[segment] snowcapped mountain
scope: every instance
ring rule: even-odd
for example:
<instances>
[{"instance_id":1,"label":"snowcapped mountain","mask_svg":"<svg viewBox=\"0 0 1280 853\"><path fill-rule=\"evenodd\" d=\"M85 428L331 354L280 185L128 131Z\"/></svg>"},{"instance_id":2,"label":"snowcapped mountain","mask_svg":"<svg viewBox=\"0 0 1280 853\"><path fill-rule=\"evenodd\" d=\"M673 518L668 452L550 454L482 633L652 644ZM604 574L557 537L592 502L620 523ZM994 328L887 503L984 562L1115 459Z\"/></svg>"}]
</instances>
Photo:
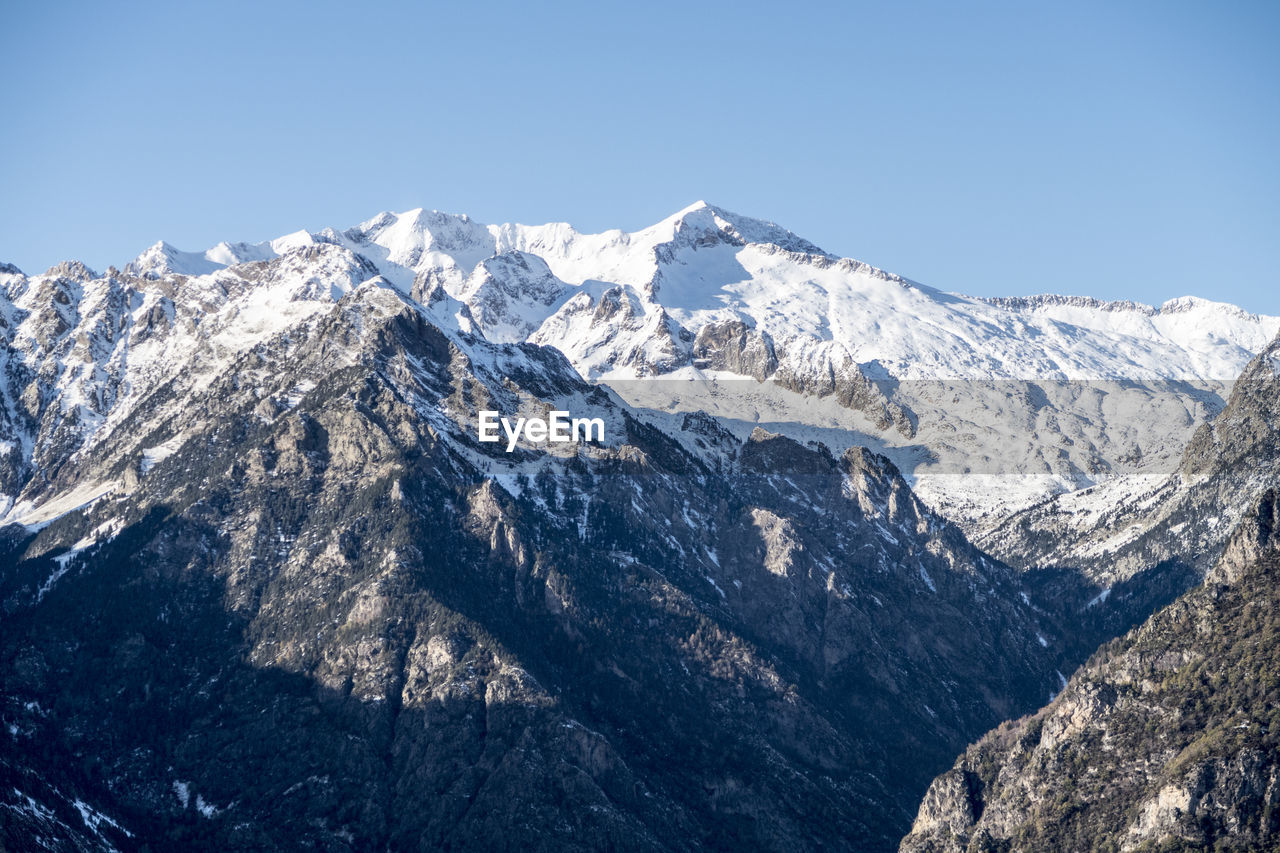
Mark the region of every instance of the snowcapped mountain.
<instances>
[{"instance_id":1,"label":"snowcapped mountain","mask_svg":"<svg viewBox=\"0 0 1280 853\"><path fill-rule=\"evenodd\" d=\"M824 251L780 227L699 203L643 231L582 234L565 224L492 226L437 212L384 213L358 226L184 253L163 242L104 274L70 261L37 276L0 266L0 661L0 709L11 750L0 751L0 806L18 815L16 845L39 836L112 846L263 848L495 847L517 830L543 849L892 849L933 777L984 730L1042 704L1119 621L1144 618L1168 590L1139 583L1180 547L1202 569L1273 470L1277 319L1193 298L1153 307L1062 297L979 299L944 293ZM601 418L604 440L568 447L521 439L512 451L477 439L478 411L532 417L563 410ZM1221 504L1223 522L1195 515L1204 502ZM1071 586L1020 568L1068 573Z\"/></svg>"},{"instance_id":2,"label":"snowcapped mountain","mask_svg":"<svg viewBox=\"0 0 1280 853\"><path fill-rule=\"evenodd\" d=\"M713 411L742 439L758 426L838 450L867 445L890 456L924 498L976 533L1047 496L1116 479L1166 474L1197 427L1224 405L1230 380L1280 330L1280 318L1248 314L1233 306L1186 297L1159 307L1062 297L979 299L947 294L852 260L836 258L779 226L699 203L641 231L582 234L568 225L488 225L440 212L384 213L346 231L299 232L260 244L220 244L200 254L158 243L118 271L99 276L78 265L62 265L41 276L2 273L9 373L4 410L11 426L0 440L8 471L42 469L129 412L134 402L182 365L198 373L307 318L370 278L431 307L441 324L497 342L528 342L559 348L584 378L606 383L635 405L657 412ZM18 503L18 473L0 480L0 510ZM25 428L14 418L20 409L33 424Z\"/></svg>"},{"instance_id":3,"label":"snowcapped mountain","mask_svg":"<svg viewBox=\"0 0 1280 853\"><path fill-rule=\"evenodd\" d=\"M227 267L246 262L270 260L292 249L314 244L314 238L304 230L263 243L255 244L222 242L202 253L184 252L163 241L151 246L126 265L125 274L156 279L168 274L191 276L206 275Z\"/></svg>"},{"instance_id":4,"label":"snowcapped mountain","mask_svg":"<svg viewBox=\"0 0 1280 853\"><path fill-rule=\"evenodd\" d=\"M564 222L538 226L482 225L467 217L420 210L382 214L346 231L299 232L261 244L220 244L202 253L180 252L162 241L126 265L126 274L203 276L236 264L270 259L303 246L331 242L371 259L385 277L407 293L419 276L434 276L450 294L467 302L476 268L515 252L542 260L534 272L522 264L505 275L514 309L529 275L542 280L539 311L521 310L522 324L539 326L529 336L544 343L569 330L577 332L557 347L579 354L574 364L586 378L650 376L692 362L690 346L674 347L675 364L644 361L645 341L622 335L605 323L574 322L610 288L642 318L662 312L692 334L705 325L739 320L786 349L791 342L805 339L836 344L860 367L901 380L926 379L1161 379L1230 380L1280 328L1280 318L1253 315L1226 304L1186 296L1156 308L1135 303L1052 296L980 299L944 293L849 259L839 259L775 224L740 216L700 202L642 231L581 234ZM503 300L487 299L495 324ZM554 299L546 288L555 279L563 285Z\"/></svg>"},{"instance_id":5,"label":"snowcapped mountain","mask_svg":"<svg viewBox=\"0 0 1280 853\"><path fill-rule=\"evenodd\" d=\"M675 364L643 360L646 340L620 334L609 324L575 322L611 288L643 318L664 313L692 335L705 325L739 320L785 349L797 339L836 343L858 365L902 379L1233 379L1247 360L1275 335L1280 318L1258 317L1226 304L1191 298L1173 300L1160 308L1075 298L974 299L943 293L855 261L837 258L776 225L733 214L700 202L647 229L582 235L566 224L481 226L468 218L434 213L383 214L343 234L321 232L316 239L332 239L373 259L390 280L402 282L436 271L452 295L461 296L465 281L482 261L514 251L537 256L566 287L560 299L545 303L535 338L548 342L567 331L577 332L558 346L579 355L571 360L584 376L618 378L651 375L691 363L690 340L672 350Z\"/></svg>"}]
</instances>

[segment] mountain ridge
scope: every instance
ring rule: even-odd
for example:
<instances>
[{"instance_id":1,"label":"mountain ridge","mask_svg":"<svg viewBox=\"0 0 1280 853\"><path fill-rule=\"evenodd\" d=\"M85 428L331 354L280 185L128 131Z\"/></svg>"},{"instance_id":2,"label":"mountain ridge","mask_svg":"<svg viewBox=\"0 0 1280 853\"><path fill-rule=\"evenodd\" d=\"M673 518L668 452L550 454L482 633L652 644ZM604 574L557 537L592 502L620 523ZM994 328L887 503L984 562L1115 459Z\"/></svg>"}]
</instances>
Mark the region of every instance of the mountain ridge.
<instances>
[{"instance_id":1,"label":"mountain ridge","mask_svg":"<svg viewBox=\"0 0 1280 853\"><path fill-rule=\"evenodd\" d=\"M205 312L239 301L302 308L300 292L254 295L256 290L293 286L277 277L258 280L255 267L287 256L298 277L316 276L305 257L323 257L453 313L440 322L507 342L523 340L559 348L583 376L638 395L633 403L692 411L719 406L715 384L742 376L764 385L728 385L730 404L805 440L835 428L890 455L924 497L978 534L1009 509L1164 463L1226 399L1225 385L1280 329L1280 320L1199 299L1175 300L1158 309L1068 297L977 299L944 293L851 259L836 258L782 227L699 202L645 229L584 234L568 225L484 225L468 217L418 209L377 215L350 229L298 232L258 244L219 244L202 253L182 252L162 242L102 276L72 262L40 276L2 275L7 299L19 303L65 279L96 290L181 277L206 295ZM999 493L949 475L979 458L1000 483ZM1133 411L1144 407L1172 409L1139 425L1150 434L1134 433ZM1137 385L1111 385L1084 399L1068 383L1113 381ZM1197 383L1203 392L1191 400L1165 381ZM972 429L954 430L956 393ZM1004 434L1000 447L974 445L971 436ZM801 398L836 401L835 411L795 404ZM636 385L632 379L676 379L685 385ZM1069 435L1065 456L1053 435L1060 428ZM988 381L1027 383L1027 387L987 388ZM132 321L114 316L98 321L118 326ZM50 326L75 322L70 314Z\"/></svg>"}]
</instances>

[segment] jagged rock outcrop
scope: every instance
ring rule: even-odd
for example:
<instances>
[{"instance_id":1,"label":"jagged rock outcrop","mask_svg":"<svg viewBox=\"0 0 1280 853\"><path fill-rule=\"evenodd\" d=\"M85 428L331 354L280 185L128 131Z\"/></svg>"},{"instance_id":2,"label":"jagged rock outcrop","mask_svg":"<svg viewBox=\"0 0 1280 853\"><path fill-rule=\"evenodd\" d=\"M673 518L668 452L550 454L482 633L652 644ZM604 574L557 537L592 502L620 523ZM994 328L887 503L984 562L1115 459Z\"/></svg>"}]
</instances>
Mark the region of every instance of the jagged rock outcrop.
<instances>
[{"instance_id":1,"label":"jagged rock outcrop","mask_svg":"<svg viewBox=\"0 0 1280 853\"><path fill-rule=\"evenodd\" d=\"M750 328L740 320L731 320L718 323L710 323L699 329L694 340L692 354L695 366L707 369L728 371L763 381L773 374L778 365L772 339L766 334Z\"/></svg>"},{"instance_id":2,"label":"jagged rock outcrop","mask_svg":"<svg viewBox=\"0 0 1280 853\"><path fill-rule=\"evenodd\" d=\"M538 329L549 307L565 296L569 289L568 285L556 278L542 259L528 253L512 251L483 261L459 288L459 295L485 337L496 342L522 342Z\"/></svg>"},{"instance_id":3,"label":"jagged rock outcrop","mask_svg":"<svg viewBox=\"0 0 1280 853\"><path fill-rule=\"evenodd\" d=\"M1265 850L1280 845L1280 574L1280 511L1275 490L1270 490L1239 526L1204 585L1191 591L1122 638L1103 647L1048 706L1027 718L1003 725L965 752L954 768L936 779L926 796L902 851L1205 850Z\"/></svg>"},{"instance_id":4,"label":"jagged rock outcrop","mask_svg":"<svg viewBox=\"0 0 1280 853\"><path fill-rule=\"evenodd\" d=\"M819 398L831 397L844 407L864 414L881 430L893 429L908 439L915 436L915 421L913 415L897 403L889 400L852 359L844 347L832 344L814 345L796 340L772 380L782 388Z\"/></svg>"}]
</instances>

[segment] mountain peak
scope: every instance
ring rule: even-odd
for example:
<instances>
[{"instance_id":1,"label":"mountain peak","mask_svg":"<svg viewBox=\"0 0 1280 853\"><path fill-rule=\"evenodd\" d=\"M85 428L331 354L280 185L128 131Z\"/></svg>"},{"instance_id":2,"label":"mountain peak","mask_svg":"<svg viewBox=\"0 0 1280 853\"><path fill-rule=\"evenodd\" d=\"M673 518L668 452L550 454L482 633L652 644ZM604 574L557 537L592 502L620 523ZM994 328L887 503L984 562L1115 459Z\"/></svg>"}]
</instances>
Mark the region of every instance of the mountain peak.
<instances>
[{"instance_id":1,"label":"mountain peak","mask_svg":"<svg viewBox=\"0 0 1280 853\"><path fill-rule=\"evenodd\" d=\"M206 253L185 252L164 241L160 240L142 252L124 268L124 273L143 277L156 278L168 273L190 276L196 276L211 273L226 266L209 258Z\"/></svg>"},{"instance_id":2,"label":"mountain peak","mask_svg":"<svg viewBox=\"0 0 1280 853\"><path fill-rule=\"evenodd\" d=\"M1246 317L1253 317L1257 316L1235 305L1194 296L1187 295L1168 300L1160 306L1159 313L1167 315L1192 312L1218 312L1229 316Z\"/></svg>"},{"instance_id":3,"label":"mountain peak","mask_svg":"<svg viewBox=\"0 0 1280 853\"><path fill-rule=\"evenodd\" d=\"M681 217L701 210L708 209L718 212L718 208L704 200L700 199L673 214L674 217Z\"/></svg>"},{"instance_id":4,"label":"mountain peak","mask_svg":"<svg viewBox=\"0 0 1280 853\"><path fill-rule=\"evenodd\" d=\"M828 256L827 252L791 231L771 221L753 218L732 212L703 200L699 200L675 213L644 232L670 229L674 240L686 230L714 239L717 234L745 243L772 244L789 251L801 253Z\"/></svg>"},{"instance_id":5,"label":"mountain peak","mask_svg":"<svg viewBox=\"0 0 1280 853\"><path fill-rule=\"evenodd\" d=\"M50 267L44 275L62 277L82 282L90 280L97 277L97 273L78 260L67 260ZM12 272L20 272L17 268L10 265L4 266L10 266Z\"/></svg>"}]
</instances>

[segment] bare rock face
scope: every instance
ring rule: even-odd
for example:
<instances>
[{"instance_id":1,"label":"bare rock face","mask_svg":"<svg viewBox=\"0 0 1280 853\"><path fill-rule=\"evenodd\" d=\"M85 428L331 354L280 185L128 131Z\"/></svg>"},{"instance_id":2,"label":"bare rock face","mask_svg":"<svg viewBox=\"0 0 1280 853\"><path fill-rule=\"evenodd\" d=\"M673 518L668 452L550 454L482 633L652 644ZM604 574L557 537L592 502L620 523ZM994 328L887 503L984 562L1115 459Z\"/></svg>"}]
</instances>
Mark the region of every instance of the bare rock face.
<instances>
[{"instance_id":1,"label":"bare rock face","mask_svg":"<svg viewBox=\"0 0 1280 853\"><path fill-rule=\"evenodd\" d=\"M881 429L895 429L907 438L914 435L915 425L911 415L897 403L890 400L862 371L841 346L832 344L813 345L802 341L793 342L791 351L778 352L770 334L750 327L740 319L705 324L697 331L691 351L692 365L703 369L732 372L761 382L769 380L790 391L819 398L831 398L848 409L864 413Z\"/></svg>"},{"instance_id":2,"label":"bare rock face","mask_svg":"<svg viewBox=\"0 0 1280 853\"><path fill-rule=\"evenodd\" d=\"M97 277L96 273L80 261L70 260L58 263L46 271L45 275L63 278L78 282L84 282ZM16 268L10 268L12 272L21 274Z\"/></svg>"},{"instance_id":3,"label":"bare rock face","mask_svg":"<svg viewBox=\"0 0 1280 853\"><path fill-rule=\"evenodd\" d=\"M960 768L954 768L939 776L927 791L912 828L912 836L949 841L953 839L968 839L981 816L985 805L981 798L980 780L970 771ZM963 846L954 849L964 850Z\"/></svg>"},{"instance_id":4,"label":"bare rock face","mask_svg":"<svg viewBox=\"0 0 1280 853\"><path fill-rule=\"evenodd\" d=\"M731 320L718 323L708 324L699 329L693 345L693 357L695 366L707 369L728 371L763 381L773 374L778 367L772 340L767 334L750 328L740 320Z\"/></svg>"},{"instance_id":5,"label":"bare rock face","mask_svg":"<svg viewBox=\"0 0 1280 853\"><path fill-rule=\"evenodd\" d=\"M1209 579L1124 637L1105 646L1075 676L1056 699L1039 712L990 733L933 783L901 848L905 851L1030 850L1273 849L1280 841L1280 618L1280 542L1275 491L1269 491L1235 532Z\"/></svg>"},{"instance_id":6,"label":"bare rock face","mask_svg":"<svg viewBox=\"0 0 1280 853\"><path fill-rule=\"evenodd\" d=\"M796 392L821 398L830 396L846 408L865 413L881 430L893 428L907 438L915 435L915 424L910 413L896 402L889 400L852 359L843 347L835 344L814 344L796 341L792 343L793 350L786 353L773 379L782 387Z\"/></svg>"},{"instance_id":7,"label":"bare rock face","mask_svg":"<svg viewBox=\"0 0 1280 853\"><path fill-rule=\"evenodd\" d=\"M1206 579L1207 584L1233 584L1254 564L1266 558L1280 540L1280 506L1275 489L1265 492L1257 504L1256 510L1245 518L1227 544L1221 557Z\"/></svg>"}]
</instances>

